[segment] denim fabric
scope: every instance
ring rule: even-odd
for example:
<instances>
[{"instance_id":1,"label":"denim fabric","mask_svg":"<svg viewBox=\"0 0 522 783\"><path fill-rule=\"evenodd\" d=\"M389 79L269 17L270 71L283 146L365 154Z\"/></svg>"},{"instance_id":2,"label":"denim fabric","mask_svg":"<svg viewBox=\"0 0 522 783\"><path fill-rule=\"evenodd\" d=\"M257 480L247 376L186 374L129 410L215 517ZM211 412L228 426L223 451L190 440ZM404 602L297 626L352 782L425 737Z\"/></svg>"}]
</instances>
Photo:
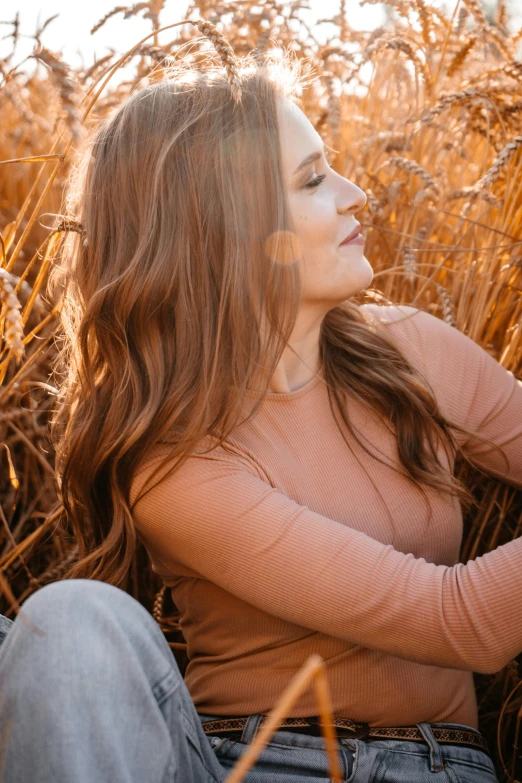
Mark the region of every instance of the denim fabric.
<instances>
[{"instance_id":1,"label":"denim fabric","mask_svg":"<svg viewBox=\"0 0 522 783\"><path fill-rule=\"evenodd\" d=\"M240 741L204 734L201 722L218 716L198 715L165 636L150 613L141 604L121 589L95 580L76 579L49 583L28 598L13 623L0 615L0 783L197 783L223 783L254 737L261 715L250 715ZM419 723L425 742L385 740L373 741L338 739L338 753L343 783L423 783L437 779L442 783L499 783L489 756L476 748L436 743L428 723ZM318 783L332 780L323 738L281 730L275 732L244 779L245 783Z\"/></svg>"},{"instance_id":2,"label":"denim fabric","mask_svg":"<svg viewBox=\"0 0 522 783\"><path fill-rule=\"evenodd\" d=\"M9 630L13 624L13 621L0 614L0 646L5 638Z\"/></svg>"},{"instance_id":3,"label":"denim fabric","mask_svg":"<svg viewBox=\"0 0 522 783\"><path fill-rule=\"evenodd\" d=\"M418 723L426 742L389 740L366 741L362 740L339 739L339 758L343 783L424 783L433 782L435 778L442 783L499 783L494 766L489 756L480 750L464 746L443 744L439 745L432 733L431 726L464 727L464 724L448 723ZM315 737L282 730L274 733L258 758L255 765L244 779L248 783L286 783L331 781L330 770L322 737ZM215 740L214 750L219 761L228 772L235 766L253 738L257 722L262 715L250 715L240 741L227 739ZM199 715L202 723L211 716Z\"/></svg>"}]
</instances>

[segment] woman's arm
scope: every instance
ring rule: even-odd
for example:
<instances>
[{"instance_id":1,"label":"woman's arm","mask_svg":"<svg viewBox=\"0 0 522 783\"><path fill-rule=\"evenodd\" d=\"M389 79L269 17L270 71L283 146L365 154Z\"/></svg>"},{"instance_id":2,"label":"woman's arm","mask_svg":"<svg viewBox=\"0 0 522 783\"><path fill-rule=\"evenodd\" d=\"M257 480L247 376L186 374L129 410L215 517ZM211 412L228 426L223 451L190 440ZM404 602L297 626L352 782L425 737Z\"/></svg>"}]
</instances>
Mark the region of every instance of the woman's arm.
<instances>
[{"instance_id":1,"label":"woman's arm","mask_svg":"<svg viewBox=\"0 0 522 783\"><path fill-rule=\"evenodd\" d=\"M374 314L379 314L388 322L387 331L403 352L417 367L431 385L443 414L449 419L488 438L503 449L509 462L509 467L499 451L475 439L456 432L456 438L462 449L473 463L490 475L518 488L522 488L522 382L497 362L489 353L459 330L430 314L409 306L385 307L373 305L362 308ZM403 317L412 313L412 317L402 321Z\"/></svg>"},{"instance_id":2,"label":"woman's arm","mask_svg":"<svg viewBox=\"0 0 522 783\"><path fill-rule=\"evenodd\" d=\"M191 569L234 595L271 614L292 623L423 664L489 673L498 671L522 651L522 537L471 561L451 567L432 563L398 551L362 533L300 505L264 481L236 457L216 448L211 454L191 456L183 466L139 501L134 510L135 524L145 543L175 574L179 567ZM132 483L131 504L148 473L158 463L151 461Z\"/></svg>"}]
</instances>

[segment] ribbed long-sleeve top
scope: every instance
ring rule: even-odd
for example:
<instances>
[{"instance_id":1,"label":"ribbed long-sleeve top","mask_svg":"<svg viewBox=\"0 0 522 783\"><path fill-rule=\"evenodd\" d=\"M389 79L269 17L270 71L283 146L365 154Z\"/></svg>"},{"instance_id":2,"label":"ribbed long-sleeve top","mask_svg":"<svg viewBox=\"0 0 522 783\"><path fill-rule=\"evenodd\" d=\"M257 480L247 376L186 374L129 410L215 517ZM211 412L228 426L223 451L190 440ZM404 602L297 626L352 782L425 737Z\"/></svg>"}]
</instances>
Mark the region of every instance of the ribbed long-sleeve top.
<instances>
[{"instance_id":1,"label":"ribbed long-sleeve top","mask_svg":"<svg viewBox=\"0 0 522 783\"><path fill-rule=\"evenodd\" d=\"M324 659L333 715L380 726L404 726L422 722L457 722L478 728L473 672L496 673L522 651L522 536L466 563L459 563L462 538L462 514L459 499L426 486L432 520L421 492L408 479L398 457L397 442L389 423L358 399L348 397L349 420L369 450L387 464L368 454L344 428L349 447L334 422L322 373L289 394L269 392L255 417L237 427L225 444L206 454L196 449L185 464L143 497L132 511L137 534L148 550L153 569L172 591L190 658L184 679L198 712L218 716L240 716L272 710L297 670L316 652ZM489 439L504 450L509 466L495 448L454 430L458 446L486 474L522 489L522 382L465 334L425 311L407 307L362 305L366 318L379 318L390 338L431 386L444 417ZM164 443L153 450L131 482L131 504L149 474L166 454ZM318 715L319 711L312 685L294 706L291 717ZM442 448L438 458L453 473L455 453L448 460Z\"/></svg>"}]
</instances>

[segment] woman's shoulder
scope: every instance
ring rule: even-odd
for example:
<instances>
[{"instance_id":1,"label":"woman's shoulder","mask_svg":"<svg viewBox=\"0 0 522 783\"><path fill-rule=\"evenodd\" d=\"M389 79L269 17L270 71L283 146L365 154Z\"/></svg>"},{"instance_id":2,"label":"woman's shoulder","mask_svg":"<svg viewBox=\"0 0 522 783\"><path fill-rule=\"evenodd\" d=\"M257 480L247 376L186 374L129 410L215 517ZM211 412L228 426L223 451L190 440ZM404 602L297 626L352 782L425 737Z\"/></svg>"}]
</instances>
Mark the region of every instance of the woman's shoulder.
<instances>
[{"instance_id":1,"label":"woman's shoulder","mask_svg":"<svg viewBox=\"0 0 522 783\"><path fill-rule=\"evenodd\" d=\"M410 305L397 304L389 305L381 305L370 303L361 305L361 310L368 316L370 324L377 323L387 328L387 332L399 341L406 341L413 349L416 343L419 347L424 342L423 348L436 348L444 343L450 344L461 339L468 340L461 332L440 318L426 311Z\"/></svg>"},{"instance_id":2,"label":"woman's shoulder","mask_svg":"<svg viewBox=\"0 0 522 783\"><path fill-rule=\"evenodd\" d=\"M404 319L408 319L412 316L418 314L422 314L430 316L430 314L415 307L408 305L397 304L389 305L381 305L374 303L366 303L359 306L364 313L375 317L387 323L394 323L402 321Z\"/></svg>"},{"instance_id":3,"label":"woman's shoulder","mask_svg":"<svg viewBox=\"0 0 522 783\"><path fill-rule=\"evenodd\" d=\"M362 306L363 311L369 315L371 320L385 327L384 333L416 370L420 372L436 392L440 399L455 398L455 404L460 404L458 398L463 395L467 398L470 389L476 388L485 363L496 364L493 358L476 342L457 327L426 311L407 305L376 305L372 304Z\"/></svg>"}]
</instances>

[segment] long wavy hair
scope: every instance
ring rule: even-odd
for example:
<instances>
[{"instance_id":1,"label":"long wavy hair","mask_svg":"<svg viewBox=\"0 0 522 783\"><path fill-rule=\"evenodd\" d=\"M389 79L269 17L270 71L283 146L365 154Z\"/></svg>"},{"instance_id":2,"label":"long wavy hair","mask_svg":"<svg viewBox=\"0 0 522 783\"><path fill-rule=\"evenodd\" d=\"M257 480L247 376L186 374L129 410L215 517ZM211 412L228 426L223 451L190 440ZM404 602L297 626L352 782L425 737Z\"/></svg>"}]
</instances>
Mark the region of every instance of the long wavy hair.
<instances>
[{"instance_id":1,"label":"long wavy hair","mask_svg":"<svg viewBox=\"0 0 522 783\"><path fill-rule=\"evenodd\" d=\"M290 51L259 64L249 55L239 62L243 101L234 108L226 74L217 60L201 70L180 61L169 67L164 80L134 92L92 131L83 146L68 183L68 207L73 207L85 230L85 239L69 233L49 283L51 295L62 295L62 344L54 370L59 392L51 426L51 440L56 453L56 478L63 512L58 525L71 530L79 546L79 557L62 578L95 578L125 588L137 543L129 496L131 482L145 455L168 434L170 452L158 468L169 466L168 477L207 435L223 447L236 426L256 413L291 334L299 308L301 287L295 237L282 174L277 105L281 97L299 104L307 70ZM367 452L348 420L346 401L350 395L368 404L394 427L403 471L419 489L426 485L458 496L466 508L475 503L471 494L437 459L436 442L458 449L449 426L468 432L444 419L429 388L374 320L353 301L345 301L325 314L320 333L320 357L332 411ZM262 377L260 396L245 420L246 389L258 389Z\"/></svg>"}]
</instances>

